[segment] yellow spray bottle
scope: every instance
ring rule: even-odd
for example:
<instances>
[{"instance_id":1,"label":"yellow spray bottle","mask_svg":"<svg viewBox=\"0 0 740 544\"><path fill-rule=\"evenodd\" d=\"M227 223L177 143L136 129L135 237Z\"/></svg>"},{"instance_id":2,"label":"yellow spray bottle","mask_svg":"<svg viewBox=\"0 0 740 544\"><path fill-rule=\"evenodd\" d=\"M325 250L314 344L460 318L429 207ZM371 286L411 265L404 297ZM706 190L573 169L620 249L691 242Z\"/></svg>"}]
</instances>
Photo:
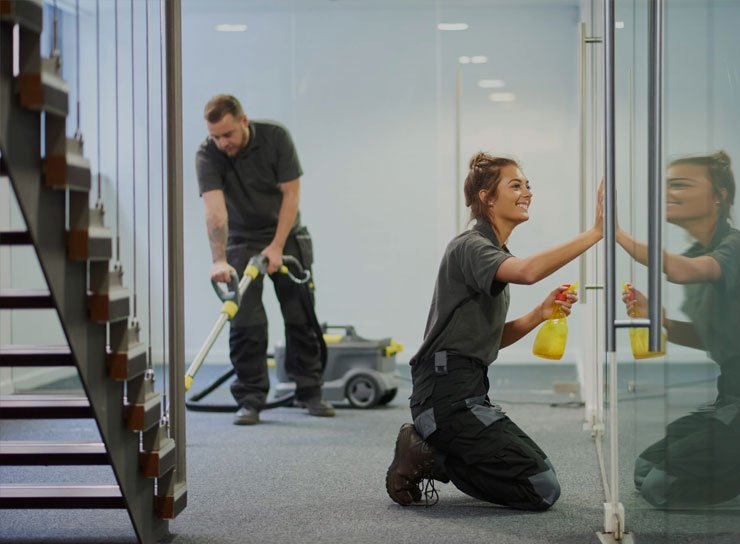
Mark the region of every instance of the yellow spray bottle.
<instances>
[{"instance_id":1,"label":"yellow spray bottle","mask_svg":"<svg viewBox=\"0 0 740 544\"><path fill-rule=\"evenodd\" d=\"M554 303L552 315L542 326L538 332L533 347L533 354L539 357L552 360L560 360L564 353L567 340L568 328L566 316L560 305ZM556 300L566 301L567 292L577 290L578 283L568 285L568 288L557 295Z\"/></svg>"},{"instance_id":2,"label":"yellow spray bottle","mask_svg":"<svg viewBox=\"0 0 740 544\"><path fill-rule=\"evenodd\" d=\"M630 343L634 359L638 360L663 356L666 352L666 336L663 331L662 336L661 351L649 351L649 332L647 328L642 327L640 328L628 328L629 333ZM629 300L634 300L636 296L631 284L626 282L622 284L624 291L629 293ZM632 311L629 316L632 318L638 317Z\"/></svg>"}]
</instances>

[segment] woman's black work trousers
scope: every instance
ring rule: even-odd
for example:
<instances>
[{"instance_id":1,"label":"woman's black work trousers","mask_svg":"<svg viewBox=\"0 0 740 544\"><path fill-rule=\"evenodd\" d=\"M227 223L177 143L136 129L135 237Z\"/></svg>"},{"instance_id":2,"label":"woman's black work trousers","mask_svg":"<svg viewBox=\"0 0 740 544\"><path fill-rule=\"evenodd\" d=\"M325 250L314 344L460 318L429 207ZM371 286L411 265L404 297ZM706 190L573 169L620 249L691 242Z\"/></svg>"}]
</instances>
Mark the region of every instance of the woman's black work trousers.
<instances>
[{"instance_id":1,"label":"woman's black work trousers","mask_svg":"<svg viewBox=\"0 0 740 544\"><path fill-rule=\"evenodd\" d=\"M414 387L411 399L411 409L416 429L438 452L438 461L454 485L468 495L486 501L525 510L545 510L552 506L560 496L560 486L551 462L537 444L509 418L498 405L491 403L487 394L489 386L487 367L471 359L438 351L432 360L415 363L412 367Z\"/></svg>"}]
</instances>

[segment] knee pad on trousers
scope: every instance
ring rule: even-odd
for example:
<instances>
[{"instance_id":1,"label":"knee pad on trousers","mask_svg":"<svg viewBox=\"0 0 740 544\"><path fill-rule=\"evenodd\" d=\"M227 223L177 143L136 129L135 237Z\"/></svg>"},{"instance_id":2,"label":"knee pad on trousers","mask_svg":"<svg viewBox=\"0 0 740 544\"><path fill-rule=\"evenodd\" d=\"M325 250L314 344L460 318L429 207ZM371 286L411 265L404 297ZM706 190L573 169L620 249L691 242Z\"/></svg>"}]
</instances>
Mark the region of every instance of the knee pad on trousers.
<instances>
[{"instance_id":1,"label":"knee pad on trousers","mask_svg":"<svg viewBox=\"0 0 740 544\"><path fill-rule=\"evenodd\" d=\"M653 467L644 479L640 491L641 495L652 505L656 507L663 507L667 505L669 498L669 489L673 483L677 478L668 474L662 470Z\"/></svg>"},{"instance_id":2,"label":"knee pad on trousers","mask_svg":"<svg viewBox=\"0 0 740 544\"><path fill-rule=\"evenodd\" d=\"M533 487L536 493L540 496L541 500L538 504L533 505L535 510L546 510L555 504L561 493L560 484L553 470L550 469L546 471L530 477L529 480Z\"/></svg>"},{"instance_id":3,"label":"knee pad on trousers","mask_svg":"<svg viewBox=\"0 0 740 544\"><path fill-rule=\"evenodd\" d=\"M643 484L646 477L655 466L655 464L648 461L642 458L643 457L638 457L635 462L634 473L634 483L637 490L640 490Z\"/></svg>"}]
</instances>

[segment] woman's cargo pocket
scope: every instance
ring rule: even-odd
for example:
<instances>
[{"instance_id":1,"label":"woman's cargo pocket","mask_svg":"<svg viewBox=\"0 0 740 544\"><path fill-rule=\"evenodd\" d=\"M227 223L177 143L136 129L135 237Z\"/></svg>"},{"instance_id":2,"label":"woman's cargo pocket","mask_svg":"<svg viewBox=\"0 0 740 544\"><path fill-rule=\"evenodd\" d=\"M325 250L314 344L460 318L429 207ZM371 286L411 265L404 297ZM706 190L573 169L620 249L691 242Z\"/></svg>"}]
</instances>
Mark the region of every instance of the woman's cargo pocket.
<instances>
[{"instance_id":1,"label":"woman's cargo pocket","mask_svg":"<svg viewBox=\"0 0 740 544\"><path fill-rule=\"evenodd\" d=\"M295 231L294 235L300 254L298 257L305 268L310 268L313 264L314 260L312 239L308 230L304 225Z\"/></svg>"},{"instance_id":2,"label":"woman's cargo pocket","mask_svg":"<svg viewBox=\"0 0 740 544\"><path fill-rule=\"evenodd\" d=\"M505 413L499 405L493 404L488 401L484 395L480 397L474 397L465 400L466 405L479 422L485 426L489 426L505 417Z\"/></svg>"},{"instance_id":3,"label":"woman's cargo pocket","mask_svg":"<svg viewBox=\"0 0 740 544\"><path fill-rule=\"evenodd\" d=\"M483 429L491 426L507 417L505 413L500 406L490 403L485 395L465 399L452 404L448 424L453 434L472 437L483 431Z\"/></svg>"}]
</instances>

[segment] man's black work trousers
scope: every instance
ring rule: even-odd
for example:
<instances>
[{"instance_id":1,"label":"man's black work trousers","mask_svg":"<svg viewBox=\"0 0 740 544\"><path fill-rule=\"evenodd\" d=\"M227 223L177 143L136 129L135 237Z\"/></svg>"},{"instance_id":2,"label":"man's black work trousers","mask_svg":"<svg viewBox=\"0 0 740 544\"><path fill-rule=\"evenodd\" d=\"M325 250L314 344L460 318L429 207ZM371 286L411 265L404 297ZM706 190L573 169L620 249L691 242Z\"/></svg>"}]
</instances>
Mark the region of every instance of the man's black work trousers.
<instances>
[{"instance_id":1,"label":"man's black work trousers","mask_svg":"<svg viewBox=\"0 0 740 544\"><path fill-rule=\"evenodd\" d=\"M270 386L266 363L268 342L268 327L265 309L262 302L263 276L259 277L251 283L231 324L230 339L231 362L236 372L236 378L230 388L238 405L260 409L265 402ZM298 285L285 275L278 272L270 276L280 305L285 325L286 348L285 363L287 376L296 383L296 399L304 401L321 395L322 369L319 340L301 300L302 290L308 289L308 285ZM265 246L236 240L230 240L227 255L228 262L238 271L240 279L250 258L260 253ZM295 235L291 234L287 239L284 254L294 256L308 269L312 263L306 249L301 249Z\"/></svg>"}]
</instances>

